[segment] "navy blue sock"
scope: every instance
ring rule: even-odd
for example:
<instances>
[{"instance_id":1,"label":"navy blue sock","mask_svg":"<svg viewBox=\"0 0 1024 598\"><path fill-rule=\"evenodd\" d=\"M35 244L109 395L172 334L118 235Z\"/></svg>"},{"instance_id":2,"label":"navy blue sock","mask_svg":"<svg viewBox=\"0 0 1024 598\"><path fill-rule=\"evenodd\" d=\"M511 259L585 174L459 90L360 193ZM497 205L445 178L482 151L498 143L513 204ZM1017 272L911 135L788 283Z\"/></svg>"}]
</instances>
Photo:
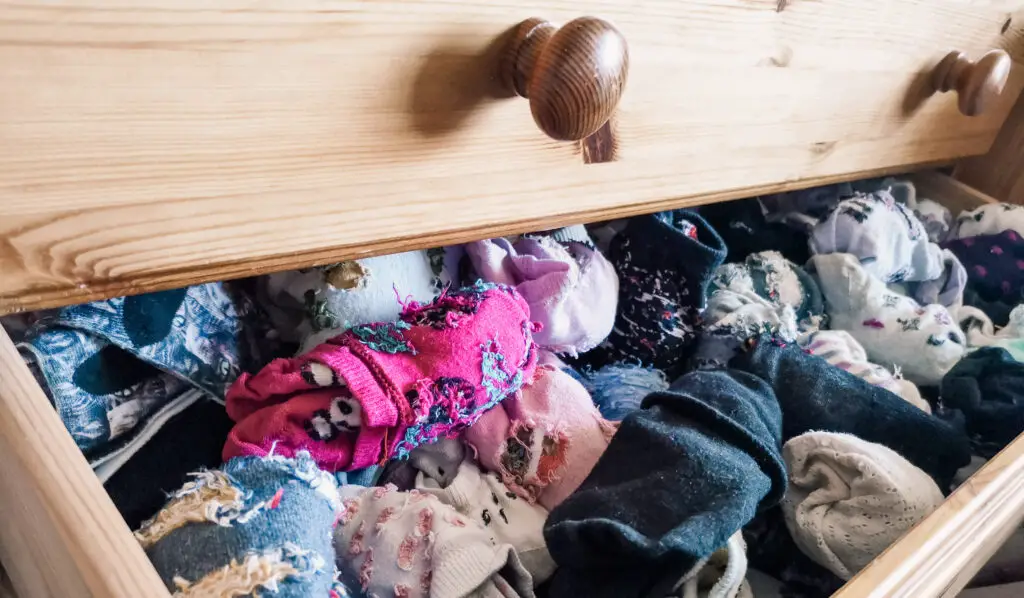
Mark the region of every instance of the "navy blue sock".
<instances>
[{"instance_id":1,"label":"navy blue sock","mask_svg":"<svg viewBox=\"0 0 1024 598\"><path fill-rule=\"evenodd\" d=\"M643 402L640 410L628 415L590 475L576 492L552 511L545 525L545 540L559 567L552 580L549 594L552 598L665 596L694 565L720 547L761 509L780 501L787 482L780 450L781 413L771 388L752 375L729 371L697 371L678 379L669 391L652 393Z\"/></svg>"},{"instance_id":2,"label":"navy blue sock","mask_svg":"<svg viewBox=\"0 0 1024 598\"><path fill-rule=\"evenodd\" d=\"M984 457L991 457L1024 431L1024 363L1018 362L1005 349L997 347L986 347L971 353L952 368L944 377L941 384L941 397L945 406L963 411L968 432L976 451Z\"/></svg>"},{"instance_id":3,"label":"navy blue sock","mask_svg":"<svg viewBox=\"0 0 1024 598\"><path fill-rule=\"evenodd\" d=\"M705 220L692 211L678 210L632 218L625 229L612 239L607 255L619 275L619 302L617 318L611 335L598 347L584 355L577 363L595 368L625 360L652 366L665 371L671 378L681 374L687 359L687 350L697 338L700 325L699 311L705 306L707 289L712 273L725 260L726 248L721 238Z\"/></svg>"}]
</instances>

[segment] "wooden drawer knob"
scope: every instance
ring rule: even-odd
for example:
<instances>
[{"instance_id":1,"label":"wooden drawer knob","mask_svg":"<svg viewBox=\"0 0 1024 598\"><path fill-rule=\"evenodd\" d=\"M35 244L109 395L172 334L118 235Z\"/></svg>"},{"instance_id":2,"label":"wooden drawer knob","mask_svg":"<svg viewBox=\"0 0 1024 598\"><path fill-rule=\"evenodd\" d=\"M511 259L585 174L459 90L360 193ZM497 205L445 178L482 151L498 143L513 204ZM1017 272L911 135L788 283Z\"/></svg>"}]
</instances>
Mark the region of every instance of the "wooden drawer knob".
<instances>
[{"instance_id":1,"label":"wooden drawer knob","mask_svg":"<svg viewBox=\"0 0 1024 598\"><path fill-rule=\"evenodd\" d=\"M612 24L598 18L582 17L569 22L559 29L545 20L536 18L526 20L516 27L501 59L501 76L507 86L517 94L528 99L536 123L544 133L557 140L579 140L591 135L610 119L622 95L628 71L628 49L624 37Z\"/></svg>"},{"instance_id":2,"label":"wooden drawer knob","mask_svg":"<svg viewBox=\"0 0 1024 598\"><path fill-rule=\"evenodd\" d=\"M932 74L932 84L937 91L946 92L954 88L957 92L959 109L964 115L973 116L983 113L1002 93L1006 85L1012 62L1010 56L1004 50L991 50L974 63L961 51L952 51L938 64Z\"/></svg>"}]
</instances>

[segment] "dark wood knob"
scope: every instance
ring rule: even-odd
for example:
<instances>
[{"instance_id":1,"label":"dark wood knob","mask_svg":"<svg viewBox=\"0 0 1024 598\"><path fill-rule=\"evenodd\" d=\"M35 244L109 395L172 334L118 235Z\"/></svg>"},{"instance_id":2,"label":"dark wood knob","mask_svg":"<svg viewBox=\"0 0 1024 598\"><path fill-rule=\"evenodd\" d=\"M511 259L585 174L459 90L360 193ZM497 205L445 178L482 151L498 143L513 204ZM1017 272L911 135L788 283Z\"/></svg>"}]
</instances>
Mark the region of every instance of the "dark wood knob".
<instances>
[{"instance_id":1,"label":"dark wood knob","mask_svg":"<svg viewBox=\"0 0 1024 598\"><path fill-rule=\"evenodd\" d=\"M517 94L529 99L532 113L537 124L548 136L560 140L579 140L591 135L610 119L622 95L628 71L628 51L625 39L615 27L606 21L591 17L582 17L569 22L559 29L543 19L533 18L518 24L502 57L501 75L506 85Z\"/></svg>"},{"instance_id":2,"label":"dark wood knob","mask_svg":"<svg viewBox=\"0 0 1024 598\"><path fill-rule=\"evenodd\" d=\"M945 92L955 89L958 94L958 108L964 115L973 116L983 113L1002 93L1007 82L1012 62L1010 57L1004 50L991 50L976 62L972 62L962 51L952 51L938 64L932 74L932 84L937 91Z\"/></svg>"}]
</instances>

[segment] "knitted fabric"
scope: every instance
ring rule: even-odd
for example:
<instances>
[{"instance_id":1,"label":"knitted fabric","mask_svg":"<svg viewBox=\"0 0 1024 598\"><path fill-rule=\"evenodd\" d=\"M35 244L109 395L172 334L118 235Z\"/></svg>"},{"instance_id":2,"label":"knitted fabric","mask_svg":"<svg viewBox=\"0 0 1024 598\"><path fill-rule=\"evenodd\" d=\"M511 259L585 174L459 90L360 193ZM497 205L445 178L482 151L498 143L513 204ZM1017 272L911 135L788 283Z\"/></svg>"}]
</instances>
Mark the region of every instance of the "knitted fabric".
<instances>
[{"instance_id":1,"label":"knitted fabric","mask_svg":"<svg viewBox=\"0 0 1024 598\"><path fill-rule=\"evenodd\" d=\"M550 236L524 237L514 242L501 238L474 242L466 245L466 251L477 274L485 280L514 286L530 306L531 317L543 326L534 336L539 346L557 353L574 356L592 349L608 336L614 323L619 289L617 276L613 267L586 237L585 229L580 225L581 235L586 241L561 242Z\"/></svg>"},{"instance_id":2,"label":"knitted fabric","mask_svg":"<svg viewBox=\"0 0 1024 598\"><path fill-rule=\"evenodd\" d=\"M1009 309L1024 302L1024 238L1016 231L1008 230L997 234L965 238L948 242L944 246L960 260L968 272L967 292L965 292L965 304L981 308L990 316L996 325L1006 325Z\"/></svg>"},{"instance_id":3,"label":"knitted fabric","mask_svg":"<svg viewBox=\"0 0 1024 598\"><path fill-rule=\"evenodd\" d=\"M224 449L225 459L244 454L266 454L273 446L284 455L307 449L321 466L331 471L358 469L391 457L405 457L415 447L443 437L453 437L532 378L537 358L527 304L515 290L501 285L480 283L456 292L447 292L428 304L409 303L396 322L357 326L301 357L276 360L255 375L242 375L227 393L227 413L237 422Z\"/></svg>"},{"instance_id":4,"label":"knitted fabric","mask_svg":"<svg viewBox=\"0 0 1024 598\"><path fill-rule=\"evenodd\" d=\"M1024 206L1004 203L986 204L971 211L962 212L958 217L956 224L956 237L961 239L965 238L997 234L1007 231L1012 231L1024 237Z\"/></svg>"},{"instance_id":5,"label":"knitted fabric","mask_svg":"<svg viewBox=\"0 0 1024 598\"><path fill-rule=\"evenodd\" d=\"M637 365L618 364L606 366L596 371L586 371L577 378L591 395L593 401L600 411L602 417L612 421L621 421L630 413L639 409L643 399L650 393L667 390L669 385L662 371Z\"/></svg>"},{"instance_id":6,"label":"knitted fabric","mask_svg":"<svg viewBox=\"0 0 1024 598\"><path fill-rule=\"evenodd\" d=\"M541 530L549 512L542 507L522 499L503 485L496 475L482 473L477 465L470 460L466 460L458 467L456 475L451 484L443 488L435 481L422 473L417 476L416 488L422 492L435 496L443 503L451 506L471 520L478 522L501 544L510 544L515 550L525 569L531 574L534 584L539 584L549 578L555 570L555 564L548 551Z\"/></svg>"},{"instance_id":7,"label":"knitted fabric","mask_svg":"<svg viewBox=\"0 0 1024 598\"><path fill-rule=\"evenodd\" d=\"M938 202L928 199L920 199L913 210L914 214L924 227L929 240L934 243L942 243L954 237L954 219L948 208Z\"/></svg>"},{"instance_id":8,"label":"knitted fabric","mask_svg":"<svg viewBox=\"0 0 1024 598\"><path fill-rule=\"evenodd\" d=\"M789 440L782 449L789 473L789 487L781 506L794 539L804 553L843 579L849 579L943 502L943 495L932 479L893 450L846 434L811 432Z\"/></svg>"},{"instance_id":9,"label":"knitted fabric","mask_svg":"<svg viewBox=\"0 0 1024 598\"><path fill-rule=\"evenodd\" d=\"M699 312L705 306L708 283L712 273L723 261L726 251L723 240L697 213L683 210L633 217L622 232L612 239L608 254L619 276L619 311L611 335L597 348L583 356L582 363L596 368L619 361L636 360L663 370L670 376L680 374L687 357L687 349L692 345L700 326Z\"/></svg>"},{"instance_id":10,"label":"knitted fabric","mask_svg":"<svg viewBox=\"0 0 1024 598\"><path fill-rule=\"evenodd\" d=\"M465 448L460 439L442 438L435 442L418 446L411 451L408 459L393 459L386 465L376 485L394 484L399 490L406 491L415 487L417 475L424 474L441 487L446 487L453 481L465 456Z\"/></svg>"},{"instance_id":11,"label":"knitted fabric","mask_svg":"<svg viewBox=\"0 0 1024 598\"><path fill-rule=\"evenodd\" d=\"M849 332L838 330L818 330L801 334L797 342L806 352L824 359L833 365L847 371L871 384L885 389L898 395L909 403L928 413L932 412L928 402L922 398L920 392L913 383L895 376L884 368L870 362L864 349Z\"/></svg>"},{"instance_id":12,"label":"knitted fabric","mask_svg":"<svg viewBox=\"0 0 1024 598\"><path fill-rule=\"evenodd\" d=\"M485 469L498 473L503 482L514 492L530 501L536 501L549 510L561 503L582 483L608 445L609 439L614 430L613 425L602 418L584 387L572 377L559 369L545 366L538 368L536 378L519 393L482 416L478 422L464 433L464 438L474 449L480 463Z\"/></svg>"},{"instance_id":13,"label":"knitted fabric","mask_svg":"<svg viewBox=\"0 0 1024 598\"><path fill-rule=\"evenodd\" d=\"M946 306L961 305L966 275L958 261L949 255L944 255L941 248L929 240L924 227L909 209L896 201L888 191L880 191L842 201L829 217L815 227L810 240L811 251L816 254L851 253L868 274L886 284L907 283L929 283L918 290L912 290L915 300L927 302L937 302Z\"/></svg>"},{"instance_id":14,"label":"knitted fabric","mask_svg":"<svg viewBox=\"0 0 1024 598\"><path fill-rule=\"evenodd\" d=\"M1009 317L1009 322L1006 326L996 330L990 318L980 309L966 306L957 311L957 317L960 326L966 335L968 347L972 349L988 346L1003 348L1009 352L1013 358L1019 362L1024 362L1024 304L1011 310Z\"/></svg>"},{"instance_id":15,"label":"knitted fabric","mask_svg":"<svg viewBox=\"0 0 1024 598\"><path fill-rule=\"evenodd\" d=\"M247 457L231 460L221 471L203 471L194 475L195 479L173 493L163 509L135 534L168 589L182 597L271 595L283 598L306 598L310 596L349 596L345 587L335 582L335 555L330 533L340 506L334 477L318 469L307 454L301 452L294 460L275 455L267 458Z\"/></svg>"},{"instance_id":16,"label":"knitted fabric","mask_svg":"<svg viewBox=\"0 0 1024 598\"><path fill-rule=\"evenodd\" d=\"M966 339L945 307L935 304L922 306L912 299L889 290L884 283L868 273L852 254L815 255L810 263L817 276L826 298L831 328L848 331L864 348L871 361L888 368L899 368L907 379L920 385L938 385L943 375L966 353Z\"/></svg>"},{"instance_id":17,"label":"knitted fabric","mask_svg":"<svg viewBox=\"0 0 1024 598\"><path fill-rule=\"evenodd\" d=\"M986 347L973 352L956 365L942 380L941 393L942 400L945 405L963 412L976 451L986 456L994 455L1024 431L1024 363L1017 361L1004 349L996 347Z\"/></svg>"},{"instance_id":18,"label":"knitted fabric","mask_svg":"<svg viewBox=\"0 0 1024 598\"><path fill-rule=\"evenodd\" d=\"M784 441L812 431L845 433L889 447L929 474L941 488L947 488L958 469L970 462L970 449L967 437L948 423L913 406L896 395L869 383L815 356L807 354L796 345L781 343L768 337L763 337L750 345L748 350L737 353L729 363L729 367L752 374L765 381L773 388L782 411Z\"/></svg>"},{"instance_id":19,"label":"knitted fabric","mask_svg":"<svg viewBox=\"0 0 1024 598\"><path fill-rule=\"evenodd\" d=\"M19 348L79 448L95 466L118 456L126 449L136 450L144 439L141 433L156 431L148 423L167 406L196 390L220 400L239 372L257 370L277 354L278 345L264 313L256 306L244 282L212 283L180 289L119 298L62 308L32 326Z\"/></svg>"},{"instance_id":20,"label":"knitted fabric","mask_svg":"<svg viewBox=\"0 0 1024 598\"><path fill-rule=\"evenodd\" d=\"M314 268L267 275L261 279L264 303L273 316L277 329L282 331L288 341L301 343L300 354L305 353L352 326L396 320L402 307L401 301L429 302L440 290L427 251L412 251L343 262Z\"/></svg>"},{"instance_id":21,"label":"knitted fabric","mask_svg":"<svg viewBox=\"0 0 1024 598\"><path fill-rule=\"evenodd\" d=\"M798 320L816 322L824 312L822 295L816 283L803 269L789 261L776 251L765 251L748 256L743 263L724 264L715 271L709 288L713 291L721 289L741 294L753 294L763 299L775 307L788 306L792 308Z\"/></svg>"},{"instance_id":22,"label":"knitted fabric","mask_svg":"<svg viewBox=\"0 0 1024 598\"><path fill-rule=\"evenodd\" d=\"M360 587L367 596L402 596L410 598L459 598L471 596L485 598L534 597L532 580L510 544L500 542L482 523L464 516L432 495L416 490L400 492L392 486L369 488L343 485L338 492L344 505L334 535L334 544L343 580L353 587ZM502 589L513 593L502 594Z\"/></svg>"},{"instance_id":23,"label":"knitted fabric","mask_svg":"<svg viewBox=\"0 0 1024 598\"><path fill-rule=\"evenodd\" d=\"M781 415L771 389L757 378L737 371L693 372L677 380L669 391L650 394L640 410L627 416L604 454L578 491L552 511L545 525L545 538L559 568L554 575L550 595L554 598L570 596L607 597L666 596L685 575L721 547L761 508L778 502L785 488L785 471L779 450Z\"/></svg>"}]
</instances>

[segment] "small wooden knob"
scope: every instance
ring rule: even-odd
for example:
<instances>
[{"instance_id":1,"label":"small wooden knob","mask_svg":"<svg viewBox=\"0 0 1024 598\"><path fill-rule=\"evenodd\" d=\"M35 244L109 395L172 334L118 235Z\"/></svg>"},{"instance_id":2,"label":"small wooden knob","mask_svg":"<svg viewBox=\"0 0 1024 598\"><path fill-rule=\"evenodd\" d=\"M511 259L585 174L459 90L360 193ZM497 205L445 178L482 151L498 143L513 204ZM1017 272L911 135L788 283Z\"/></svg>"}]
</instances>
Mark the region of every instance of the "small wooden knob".
<instances>
[{"instance_id":1,"label":"small wooden knob","mask_svg":"<svg viewBox=\"0 0 1024 598\"><path fill-rule=\"evenodd\" d=\"M963 52L953 51L946 55L932 73L932 84L937 91L946 92L954 88L957 92L959 109L964 115L973 116L983 113L1002 93L1006 85L1012 62L1010 57L1004 50L991 50L976 62L970 61Z\"/></svg>"},{"instance_id":2,"label":"small wooden knob","mask_svg":"<svg viewBox=\"0 0 1024 598\"><path fill-rule=\"evenodd\" d=\"M610 119L622 95L628 71L628 51L625 39L615 27L606 21L591 17L582 17L569 22L559 29L543 19L528 19L517 26L502 57L501 76L507 86L519 95L529 99L532 113L537 124L548 136L560 140L579 140L591 135Z\"/></svg>"}]
</instances>

